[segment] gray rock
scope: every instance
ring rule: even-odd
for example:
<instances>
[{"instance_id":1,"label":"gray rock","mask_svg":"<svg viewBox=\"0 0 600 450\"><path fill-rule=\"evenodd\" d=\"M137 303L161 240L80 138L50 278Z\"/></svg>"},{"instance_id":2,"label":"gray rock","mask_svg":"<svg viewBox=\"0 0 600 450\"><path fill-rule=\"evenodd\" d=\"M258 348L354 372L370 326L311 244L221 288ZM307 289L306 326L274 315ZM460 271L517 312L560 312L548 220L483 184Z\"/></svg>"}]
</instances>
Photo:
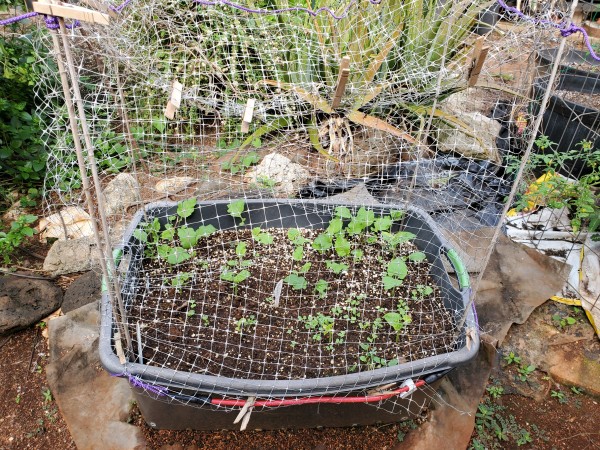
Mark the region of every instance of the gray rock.
<instances>
[{"instance_id":1,"label":"gray rock","mask_svg":"<svg viewBox=\"0 0 600 450\"><path fill-rule=\"evenodd\" d=\"M0 280L0 335L8 334L31 326L49 315L60 307L63 296L61 289L49 281L11 276L2 276Z\"/></svg>"},{"instance_id":2,"label":"gray rock","mask_svg":"<svg viewBox=\"0 0 600 450\"><path fill-rule=\"evenodd\" d=\"M121 173L111 180L103 192L105 203L106 212L108 216L116 214L124 213L126 208L137 201L139 196L139 185L136 179L131 175L127 173Z\"/></svg>"},{"instance_id":3,"label":"gray rock","mask_svg":"<svg viewBox=\"0 0 600 450\"><path fill-rule=\"evenodd\" d=\"M269 180L275 184L275 190L287 196L293 196L300 187L305 184L310 177L309 171L302 166L293 162L283 155L276 153L270 153L264 157L262 161L245 175L245 179L250 182L255 183L265 180Z\"/></svg>"},{"instance_id":4,"label":"gray rock","mask_svg":"<svg viewBox=\"0 0 600 450\"><path fill-rule=\"evenodd\" d=\"M156 191L163 193L176 193L184 189L197 180L194 179L194 178L186 176L182 177L178 177L168 178L160 181L156 183L155 187Z\"/></svg>"},{"instance_id":5,"label":"gray rock","mask_svg":"<svg viewBox=\"0 0 600 450\"><path fill-rule=\"evenodd\" d=\"M101 274L91 271L80 277L68 287L65 293L61 308L63 313L67 313L87 304L91 303L100 299L101 295Z\"/></svg>"},{"instance_id":6,"label":"gray rock","mask_svg":"<svg viewBox=\"0 0 600 450\"><path fill-rule=\"evenodd\" d=\"M126 379L113 377L103 370L99 369L100 361L98 349L100 316L97 302L82 307L49 322L48 326L49 334L50 356L49 363L46 369L48 383L75 443L78 449L111 449L118 450L147 448L140 428L125 422L129 415L134 397Z\"/></svg>"},{"instance_id":7,"label":"gray rock","mask_svg":"<svg viewBox=\"0 0 600 450\"><path fill-rule=\"evenodd\" d=\"M60 240L55 242L49 251L43 265L44 270L50 272L55 276L64 274L91 270L93 268L99 267L99 253L94 239L90 237L86 237L78 239L65 241Z\"/></svg>"},{"instance_id":8,"label":"gray rock","mask_svg":"<svg viewBox=\"0 0 600 450\"><path fill-rule=\"evenodd\" d=\"M215 196L221 196L225 193L229 191L230 184L224 181L215 179L213 180L208 180L201 183L197 188L195 192L195 196L201 200L207 198L212 198Z\"/></svg>"}]
</instances>

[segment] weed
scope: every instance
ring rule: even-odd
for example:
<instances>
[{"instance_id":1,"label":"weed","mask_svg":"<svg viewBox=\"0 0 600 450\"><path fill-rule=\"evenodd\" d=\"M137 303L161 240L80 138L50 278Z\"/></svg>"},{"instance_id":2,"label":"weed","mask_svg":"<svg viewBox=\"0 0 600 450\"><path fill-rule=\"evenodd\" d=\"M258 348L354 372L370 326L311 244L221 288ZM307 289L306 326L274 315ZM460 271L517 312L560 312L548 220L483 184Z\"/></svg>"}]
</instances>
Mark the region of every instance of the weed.
<instances>
[{"instance_id":1,"label":"weed","mask_svg":"<svg viewBox=\"0 0 600 450\"><path fill-rule=\"evenodd\" d=\"M559 390L560 391L551 390L551 398L556 398L560 404L564 404L568 403L568 399L566 395L562 392Z\"/></svg>"},{"instance_id":2,"label":"weed","mask_svg":"<svg viewBox=\"0 0 600 450\"><path fill-rule=\"evenodd\" d=\"M22 398L20 393L18 393L15 398L15 401L17 405L20 404L21 400L21 398Z\"/></svg>"},{"instance_id":3,"label":"weed","mask_svg":"<svg viewBox=\"0 0 600 450\"><path fill-rule=\"evenodd\" d=\"M242 334L244 329L247 329L253 326L257 323L256 319L254 315L250 315L249 317L243 317L239 319L235 322L235 331L238 333Z\"/></svg>"},{"instance_id":4,"label":"weed","mask_svg":"<svg viewBox=\"0 0 600 450\"><path fill-rule=\"evenodd\" d=\"M580 388L574 387L576 386L571 386L571 391L576 395L582 395L584 392L584 390Z\"/></svg>"},{"instance_id":5,"label":"weed","mask_svg":"<svg viewBox=\"0 0 600 450\"><path fill-rule=\"evenodd\" d=\"M561 330L565 328L570 325L577 323L577 321L575 318L568 316L564 317L559 314L555 314L553 315L552 316L552 320L555 326Z\"/></svg>"},{"instance_id":6,"label":"weed","mask_svg":"<svg viewBox=\"0 0 600 450\"><path fill-rule=\"evenodd\" d=\"M246 205L244 199L239 199L228 204L227 209L228 212L231 216L240 220L240 224L244 224L246 219L242 217L242 213L245 211Z\"/></svg>"},{"instance_id":7,"label":"weed","mask_svg":"<svg viewBox=\"0 0 600 450\"><path fill-rule=\"evenodd\" d=\"M234 175L239 173L243 174L254 164L258 163L259 159L259 155L255 152L250 152L244 156L241 160L234 162L230 161L224 162L221 166L223 170L228 171ZM260 143L257 145L260 146Z\"/></svg>"},{"instance_id":8,"label":"weed","mask_svg":"<svg viewBox=\"0 0 600 450\"><path fill-rule=\"evenodd\" d=\"M504 361L505 360L508 365L515 364L520 364L521 362L521 358L517 354L512 351L503 357Z\"/></svg>"},{"instance_id":9,"label":"weed","mask_svg":"<svg viewBox=\"0 0 600 450\"><path fill-rule=\"evenodd\" d=\"M48 403L53 401L53 397L51 392L50 389L47 388L42 391L43 398L45 403Z\"/></svg>"},{"instance_id":10,"label":"weed","mask_svg":"<svg viewBox=\"0 0 600 450\"><path fill-rule=\"evenodd\" d=\"M499 398L504 392L504 388L501 386L491 386L486 389L490 396L495 399Z\"/></svg>"},{"instance_id":11,"label":"weed","mask_svg":"<svg viewBox=\"0 0 600 450\"><path fill-rule=\"evenodd\" d=\"M26 237L30 237L35 234L35 230L29 226L37 220L37 216L33 215L20 215L16 221L12 222L8 231L0 231L0 253L3 255L4 263L8 265L11 261L11 257L14 252L24 241Z\"/></svg>"},{"instance_id":12,"label":"weed","mask_svg":"<svg viewBox=\"0 0 600 450\"><path fill-rule=\"evenodd\" d=\"M518 379L523 382L527 381L528 378L530 374L534 372L536 368L536 366L532 365L526 365L524 364L519 367L518 372Z\"/></svg>"}]
</instances>

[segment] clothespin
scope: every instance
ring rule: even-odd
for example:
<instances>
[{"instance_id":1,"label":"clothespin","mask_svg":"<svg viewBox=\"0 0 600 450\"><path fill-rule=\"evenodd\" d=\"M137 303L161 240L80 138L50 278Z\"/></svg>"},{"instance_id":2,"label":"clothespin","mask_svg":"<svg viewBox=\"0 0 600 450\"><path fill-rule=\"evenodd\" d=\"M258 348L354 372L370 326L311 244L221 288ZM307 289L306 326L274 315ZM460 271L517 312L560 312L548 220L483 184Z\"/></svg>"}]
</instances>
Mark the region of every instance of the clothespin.
<instances>
[{"instance_id":1,"label":"clothespin","mask_svg":"<svg viewBox=\"0 0 600 450\"><path fill-rule=\"evenodd\" d=\"M109 25L109 15L96 11L78 6L57 1L51 3L45 0L33 2L33 11L46 15L71 19L103 25Z\"/></svg>"},{"instance_id":2,"label":"clothespin","mask_svg":"<svg viewBox=\"0 0 600 450\"><path fill-rule=\"evenodd\" d=\"M349 70L350 59L348 56L344 56L341 61L338 75L338 79L335 91L333 100L331 105L332 109L337 108L341 102L346 86L349 77L350 69Z\"/></svg>"},{"instance_id":3,"label":"clothespin","mask_svg":"<svg viewBox=\"0 0 600 450\"><path fill-rule=\"evenodd\" d=\"M243 116L241 128L241 133L248 133L250 125L253 117L253 113L255 105L255 99L251 98L252 99L248 99L245 110Z\"/></svg>"},{"instance_id":4,"label":"clothespin","mask_svg":"<svg viewBox=\"0 0 600 450\"><path fill-rule=\"evenodd\" d=\"M169 100L165 109L164 116L172 121L174 119L175 113L179 108L181 103L181 100L183 85L176 80L173 83L172 91Z\"/></svg>"},{"instance_id":5,"label":"clothespin","mask_svg":"<svg viewBox=\"0 0 600 450\"><path fill-rule=\"evenodd\" d=\"M468 86L474 86L477 82L486 58L490 48L489 46L483 46L484 38L486 37L482 36L476 39L473 50L471 66L468 76Z\"/></svg>"},{"instance_id":6,"label":"clothespin","mask_svg":"<svg viewBox=\"0 0 600 450\"><path fill-rule=\"evenodd\" d=\"M236 424L241 421L240 431L244 431L247 427L256 399L254 396L250 396L240 411L233 423Z\"/></svg>"},{"instance_id":7,"label":"clothespin","mask_svg":"<svg viewBox=\"0 0 600 450\"><path fill-rule=\"evenodd\" d=\"M121 337L119 332L116 332L114 336L115 349L118 357L121 364L125 364L126 362L126 358L123 349L121 341Z\"/></svg>"}]
</instances>

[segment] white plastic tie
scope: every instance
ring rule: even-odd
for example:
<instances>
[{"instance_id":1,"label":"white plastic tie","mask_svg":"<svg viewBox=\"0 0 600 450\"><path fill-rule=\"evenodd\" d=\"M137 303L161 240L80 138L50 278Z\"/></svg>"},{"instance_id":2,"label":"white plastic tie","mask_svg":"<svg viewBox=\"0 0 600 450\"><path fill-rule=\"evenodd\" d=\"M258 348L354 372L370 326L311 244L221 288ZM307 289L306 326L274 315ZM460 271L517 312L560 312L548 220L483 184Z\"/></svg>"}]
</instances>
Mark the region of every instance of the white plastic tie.
<instances>
[{"instance_id":1,"label":"white plastic tie","mask_svg":"<svg viewBox=\"0 0 600 450\"><path fill-rule=\"evenodd\" d=\"M403 388L408 387L408 390L399 394L399 397L404 399L405 398L411 395L412 395L412 393L416 391L417 387L413 381L413 380L409 378L409 379L405 380L401 385L400 388Z\"/></svg>"}]
</instances>

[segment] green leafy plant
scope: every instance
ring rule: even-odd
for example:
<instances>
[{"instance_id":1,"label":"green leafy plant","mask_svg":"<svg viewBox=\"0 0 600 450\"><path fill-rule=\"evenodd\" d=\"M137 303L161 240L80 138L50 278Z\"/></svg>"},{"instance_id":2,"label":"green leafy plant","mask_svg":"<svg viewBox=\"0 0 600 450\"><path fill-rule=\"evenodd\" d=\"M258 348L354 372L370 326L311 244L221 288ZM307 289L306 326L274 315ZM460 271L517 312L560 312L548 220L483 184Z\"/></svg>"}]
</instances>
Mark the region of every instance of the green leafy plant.
<instances>
[{"instance_id":1,"label":"green leafy plant","mask_svg":"<svg viewBox=\"0 0 600 450\"><path fill-rule=\"evenodd\" d=\"M184 219L192 215L194 211L197 201L195 198L191 198L178 203L177 208L177 215Z\"/></svg>"},{"instance_id":2,"label":"green leafy plant","mask_svg":"<svg viewBox=\"0 0 600 450\"><path fill-rule=\"evenodd\" d=\"M231 172L231 174L244 174L248 168L255 164L260 160L259 155L255 152L251 152L243 156L238 162L226 161L221 166L223 170Z\"/></svg>"},{"instance_id":3,"label":"green leafy plant","mask_svg":"<svg viewBox=\"0 0 600 450\"><path fill-rule=\"evenodd\" d=\"M319 279L315 285L315 292L317 292L321 298L323 298L327 295L327 291L329 286L329 284L326 280L322 279Z\"/></svg>"},{"instance_id":4,"label":"green leafy plant","mask_svg":"<svg viewBox=\"0 0 600 450\"><path fill-rule=\"evenodd\" d=\"M348 264L344 263L340 263L333 261L326 261L326 267L334 273L339 275L340 274L345 271L349 268Z\"/></svg>"},{"instance_id":5,"label":"green leafy plant","mask_svg":"<svg viewBox=\"0 0 600 450\"><path fill-rule=\"evenodd\" d=\"M397 257L399 258L395 258L388 263L387 270L387 275L383 276L383 283L385 291L393 289L402 285L404 279L408 274L408 268L403 258Z\"/></svg>"},{"instance_id":6,"label":"green leafy plant","mask_svg":"<svg viewBox=\"0 0 600 450\"><path fill-rule=\"evenodd\" d=\"M248 329L255 325L256 325L257 321L255 315L251 315L247 317L243 317L239 319L235 322L235 331L240 334L243 333L244 329Z\"/></svg>"},{"instance_id":7,"label":"green leafy plant","mask_svg":"<svg viewBox=\"0 0 600 450\"><path fill-rule=\"evenodd\" d=\"M53 401L53 397L51 392L50 389L47 388L42 391L42 393L43 399L45 403L48 403Z\"/></svg>"},{"instance_id":8,"label":"green leafy plant","mask_svg":"<svg viewBox=\"0 0 600 450\"><path fill-rule=\"evenodd\" d=\"M243 269L239 271L231 270L227 269L221 272L220 278L225 281L233 283L234 295L238 295L237 294L238 285L250 277L251 273L247 269Z\"/></svg>"},{"instance_id":9,"label":"green leafy plant","mask_svg":"<svg viewBox=\"0 0 600 450\"><path fill-rule=\"evenodd\" d=\"M389 361L384 358L378 356L375 348L370 344L364 343L360 343L359 346L363 352L359 357L359 360L363 363L365 363L368 369L372 370L377 368L386 367L390 367L398 365L398 360L395 358Z\"/></svg>"},{"instance_id":10,"label":"green leafy plant","mask_svg":"<svg viewBox=\"0 0 600 450\"><path fill-rule=\"evenodd\" d=\"M8 231L0 231L0 253L2 253L5 264L9 264L14 251L24 242L26 238L35 235L35 230L30 225L37 221L37 216L26 214L18 217L16 221L12 222Z\"/></svg>"},{"instance_id":11,"label":"green leafy plant","mask_svg":"<svg viewBox=\"0 0 600 450\"><path fill-rule=\"evenodd\" d=\"M172 278L170 280L171 285L177 289L181 288L189 281L192 276L192 274L188 272L179 272Z\"/></svg>"},{"instance_id":12,"label":"green leafy plant","mask_svg":"<svg viewBox=\"0 0 600 450\"><path fill-rule=\"evenodd\" d=\"M564 404L568 403L568 399L566 395L567 394L565 394L559 390L558 391L552 390L551 391L551 398L556 398L560 404Z\"/></svg>"},{"instance_id":13,"label":"green leafy plant","mask_svg":"<svg viewBox=\"0 0 600 450\"><path fill-rule=\"evenodd\" d=\"M263 245L269 245L273 244L274 240L273 236L267 232L263 232L260 228L256 227L252 229L252 235L254 240Z\"/></svg>"},{"instance_id":14,"label":"green leafy plant","mask_svg":"<svg viewBox=\"0 0 600 450\"><path fill-rule=\"evenodd\" d=\"M196 313L196 309L197 305L195 300L190 300L188 303L188 309L186 315L189 317L193 317Z\"/></svg>"},{"instance_id":15,"label":"green leafy plant","mask_svg":"<svg viewBox=\"0 0 600 450\"><path fill-rule=\"evenodd\" d=\"M434 291L432 287L427 285L417 285L414 290L413 288L411 291L411 298L414 300L421 301L426 297L432 294Z\"/></svg>"},{"instance_id":16,"label":"green leafy plant","mask_svg":"<svg viewBox=\"0 0 600 450\"><path fill-rule=\"evenodd\" d=\"M412 322L412 319L409 313L409 308L407 304L403 300L399 300L397 304L397 312L389 312L383 316L384 320L395 330L396 334L396 342L399 342L400 333L406 326Z\"/></svg>"},{"instance_id":17,"label":"green leafy plant","mask_svg":"<svg viewBox=\"0 0 600 450\"><path fill-rule=\"evenodd\" d=\"M551 316L552 320L552 321L557 328L562 329L563 329L578 322L575 318L568 316L563 316L559 314L555 314Z\"/></svg>"},{"instance_id":18,"label":"green leafy plant","mask_svg":"<svg viewBox=\"0 0 600 450\"><path fill-rule=\"evenodd\" d=\"M227 209L228 213L233 217L239 219L241 224L245 224L245 218L242 217L242 213L245 211L246 205L244 199L239 199L228 204Z\"/></svg>"},{"instance_id":19,"label":"green leafy plant","mask_svg":"<svg viewBox=\"0 0 600 450\"><path fill-rule=\"evenodd\" d=\"M508 365L515 364L520 364L521 362L521 357L512 351L511 350L508 354L504 355L503 359L505 360Z\"/></svg>"},{"instance_id":20,"label":"green leafy plant","mask_svg":"<svg viewBox=\"0 0 600 450\"><path fill-rule=\"evenodd\" d=\"M491 386L486 389L490 396L495 399L499 398L504 392L504 388L501 386Z\"/></svg>"},{"instance_id":21,"label":"green leafy plant","mask_svg":"<svg viewBox=\"0 0 600 450\"><path fill-rule=\"evenodd\" d=\"M307 279L301 275L306 274L311 267L311 263L306 263L298 271L294 271L283 280L283 281L291 286L295 290L301 290L305 289L308 285Z\"/></svg>"},{"instance_id":22,"label":"green leafy plant","mask_svg":"<svg viewBox=\"0 0 600 450\"><path fill-rule=\"evenodd\" d=\"M518 379L523 382L527 381L529 376L530 375L536 370L536 366L534 365L528 365L522 364L518 369Z\"/></svg>"}]
</instances>

